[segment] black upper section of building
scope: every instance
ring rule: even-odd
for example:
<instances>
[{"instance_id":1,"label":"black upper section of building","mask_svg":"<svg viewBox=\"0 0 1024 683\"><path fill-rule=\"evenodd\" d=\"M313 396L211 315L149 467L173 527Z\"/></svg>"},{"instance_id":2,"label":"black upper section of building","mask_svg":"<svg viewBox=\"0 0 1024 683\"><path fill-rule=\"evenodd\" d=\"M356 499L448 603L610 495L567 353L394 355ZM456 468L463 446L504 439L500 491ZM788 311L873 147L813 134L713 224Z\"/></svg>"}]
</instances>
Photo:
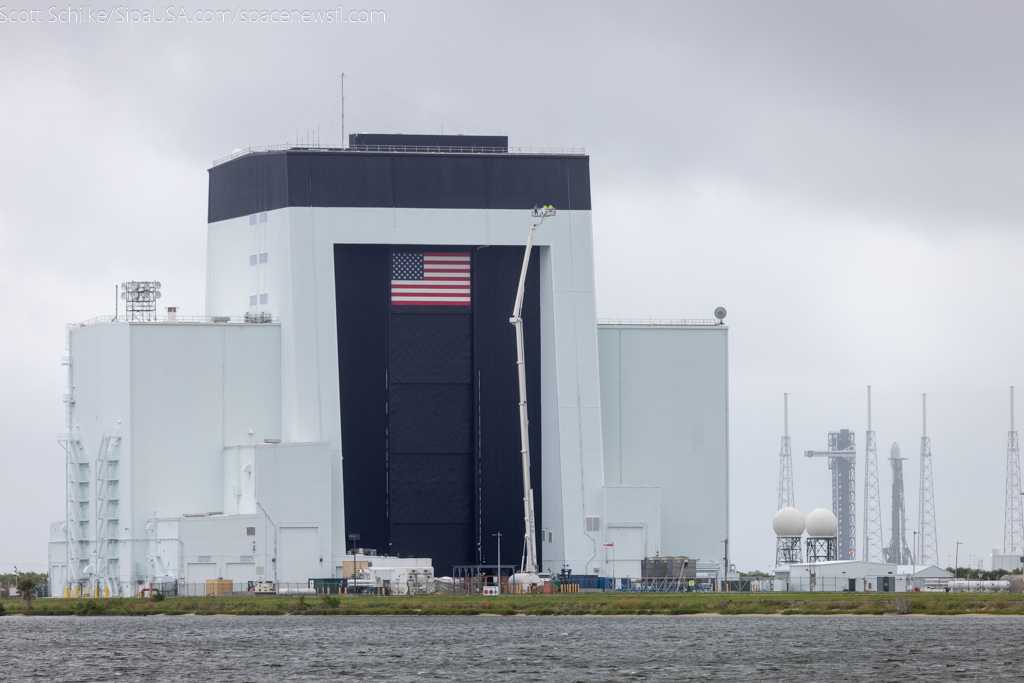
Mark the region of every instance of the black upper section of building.
<instances>
[{"instance_id":1,"label":"black upper section of building","mask_svg":"<svg viewBox=\"0 0 1024 683\"><path fill-rule=\"evenodd\" d=\"M511 154L500 152L432 152L321 150L298 149L247 154L209 169L208 223L289 207L375 207L485 209L529 209L537 205L552 205L559 209L591 210L589 159L586 155L532 154ZM460 140L508 141L504 137L462 136L443 136ZM422 138L436 139L442 136L388 136L411 140Z\"/></svg>"}]
</instances>

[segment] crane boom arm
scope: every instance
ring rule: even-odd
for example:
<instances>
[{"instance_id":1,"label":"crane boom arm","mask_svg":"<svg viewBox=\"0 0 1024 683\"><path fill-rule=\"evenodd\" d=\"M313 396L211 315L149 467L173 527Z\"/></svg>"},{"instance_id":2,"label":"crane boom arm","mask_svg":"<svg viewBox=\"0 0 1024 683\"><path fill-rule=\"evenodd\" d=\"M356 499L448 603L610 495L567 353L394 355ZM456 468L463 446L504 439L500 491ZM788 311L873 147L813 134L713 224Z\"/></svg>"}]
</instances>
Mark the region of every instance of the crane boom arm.
<instances>
[{"instance_id":1,"label":"crane boom arm","mask_svg":"<svg viewBox=\"0 0 1024 683\"><path fill-rule=\"evenodd\" d=\"M512 316L510 320L516 331L517 362L519 393L519 406L523 481L524 523L525 527L524 544L524 554L521 572L528 574L536 574L538 570L537 563L535 513L530 473L529 431L523 327L521 312L525 291L525 284L534 238L535 231L548 215L555 215L553 210L535 211L533 215L541 219L531 227L526 247Z\"/></svg>"}]
</instances>

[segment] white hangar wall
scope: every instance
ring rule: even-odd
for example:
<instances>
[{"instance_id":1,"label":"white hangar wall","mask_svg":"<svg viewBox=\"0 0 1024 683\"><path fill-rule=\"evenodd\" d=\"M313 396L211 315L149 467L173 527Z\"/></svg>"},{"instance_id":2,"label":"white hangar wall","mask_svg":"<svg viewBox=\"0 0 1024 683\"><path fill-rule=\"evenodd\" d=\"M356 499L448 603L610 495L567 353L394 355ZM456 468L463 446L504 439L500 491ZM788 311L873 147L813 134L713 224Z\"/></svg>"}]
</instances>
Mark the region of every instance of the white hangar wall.
<instances>
[{"instance_id":1,"label":"white hangar wall","mask_svg":"<svg viewBox=\"0 0 1024 683\"><path fill-rule=\"evenodd\" d=\"M661 510L660 548L652 549L666 556L684 555L705 561L721 562L728 533L728 327L721 325L653 325L603 324L598 326L604 465L604 477L608 486L660 486Z\"/></svg>"},{"instance_id":2,"label":"white hangar wall","mask_svg":"<svg viewBox=\"0 0 1024 683\"><path fill-rule=\"evenodd\" d=\"M524 245L532 222L529 210L465 209L346 208L291 207L217 222L209 225L207 309L208 316L269 312L281 319L282 435L284 441L322 441L331 443L333 491L333 555L342 556L346 547L341 459L341 431L334 258L334 244ZM591 217L590 211L561 211L538 229L535 240L540 256L542 358L526 360L542 364L543 525L554 532L544 548L544 568L558 571L567 561L575 572L591 574L601 561L602 532L586 532L585 517L601 515L600 493L603 486L601 420ZM249 257L255 253L267 256L251 266Z\"/></svg>"},{"instance_id":3,"label":"white hangar wall","mask_svg":"<svg viewBox=\"0 0 1024 683\"><path fill-rule=\"evenodd\" d=\"M149 575L150 520L225 511L225 446L251 445L280 437L280 327L274 324L97 322L69 329L69 361L68 433L61 438L68 448L67 519L53 528L49 562L67 582L82 582L132 595L126 585Z\"/></svg>"}]
</instances>

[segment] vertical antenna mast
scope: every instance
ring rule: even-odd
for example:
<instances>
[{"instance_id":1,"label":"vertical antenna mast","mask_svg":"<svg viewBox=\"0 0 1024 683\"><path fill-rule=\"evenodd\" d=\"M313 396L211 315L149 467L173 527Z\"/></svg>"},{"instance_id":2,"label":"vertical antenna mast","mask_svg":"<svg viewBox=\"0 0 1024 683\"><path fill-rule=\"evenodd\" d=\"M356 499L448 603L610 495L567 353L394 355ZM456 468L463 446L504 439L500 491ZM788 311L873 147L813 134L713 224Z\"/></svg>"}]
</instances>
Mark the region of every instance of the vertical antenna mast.
<instances>
[{"instance_id":1,"label":"vertical antenna mast","mask_svg":"<svg viewBox=\"0 0 1024 683\"><path fill-rule=\"evenodd\" d=\"M792 466L791 445L790 438L788 434L788 394L784 394L784 435L782 439L780 454L780 469L778 495L778 509L795 506Z\"/></svg>"},{"instance_id":2,"label":"vertical antenna mast","mask_svg":"<svg viewBox=\"0 0 1024 683\"><path fill-rule=\"evenodd\" d=\"M1024 506L1022 506L1022 495L1020 465L1020 455L1017 434L1014 423L1014 388L1010 386L1010 430L1008 436L1006 474L1004 536L1004 544L1003 553L1009 555L1017 555L1024 551Z\"/></svg>"},{"instance_id":3,"label":"vertical antenna mast","mask_svg":"<svg viewBox=\"0 0 1024 683\"><path fill-rule=\"evenodd\" d=\"M788 432L788 394L784 394L784 434L782 438L780 453L780 467L778 497L778 510L795 507L795 501L792 468L791 441ZM789 537L777 536L776 566L802 562L802 558L799 537Z\"/></svg>"},{"instance_id":4,"label":"vertical antenna mast","mask_svg":"<svg viewBox=\"0 0 1024 683\"><path fill-rule=\"evenodd\" d=\"M922 393L922 434L921 445L918 537L918 547L914 549L919 564L931 564L938 565L937 537L930 439L927 435L926 404L926 395Z\"/></svg>"},{"instance_id":5,"label":"vertical antenna mast","mask_svg":"<svg viewBox=\"0 0 1024 683\"><path fill-rule=\"evenodd\" d=\"M880 501L876 438L872 426L871 399L871 387L867 386L867 418L865 470L865 485L864 546L864 560L869 561L882 561L883 536Z\"/></svg>"},{"instance_id":6,"label":"vertical antenna mast","mask_svg":"<svg viewBox=\"0 0 1024 683\"><path fill-rule=\"evenodd\" d=\"M344 85L344 71L341 76L341 118L342 140L342 148L345 149L347 145L345 135L345 108Z\"/></svg>"}]
</instances>

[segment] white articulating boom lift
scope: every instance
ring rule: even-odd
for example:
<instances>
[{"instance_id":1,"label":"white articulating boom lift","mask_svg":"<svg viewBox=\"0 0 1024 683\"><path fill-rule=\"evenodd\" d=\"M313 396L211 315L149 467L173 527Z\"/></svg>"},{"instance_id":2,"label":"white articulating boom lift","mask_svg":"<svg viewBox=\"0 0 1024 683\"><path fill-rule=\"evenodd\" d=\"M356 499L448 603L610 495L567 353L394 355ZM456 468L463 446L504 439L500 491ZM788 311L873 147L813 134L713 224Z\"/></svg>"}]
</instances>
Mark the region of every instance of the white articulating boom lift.
<instances>
[{"instance_id":1,"label":"white articulating boom lift","mask_svg":"<svg viewBox=\"0 0 1024 683\"><path fill-rule=\"evenodd\" d=\"M530 476L530 462L529 439L523 328L521 313L525 290L525 283L534 237L534 233L547 217L554 216L556 212L552 206L539 208L535 206L532 212L532 217L541 219L531 227L526 247L513 313L510 321L516 329L517 361L519 388L519 405L524 497L524 519L525 523L524 552L520 573L512 577L512 582L519 585L535 585L543 582L538 575L535 518L533 494Z\"/></svg>"}]
</instances>

